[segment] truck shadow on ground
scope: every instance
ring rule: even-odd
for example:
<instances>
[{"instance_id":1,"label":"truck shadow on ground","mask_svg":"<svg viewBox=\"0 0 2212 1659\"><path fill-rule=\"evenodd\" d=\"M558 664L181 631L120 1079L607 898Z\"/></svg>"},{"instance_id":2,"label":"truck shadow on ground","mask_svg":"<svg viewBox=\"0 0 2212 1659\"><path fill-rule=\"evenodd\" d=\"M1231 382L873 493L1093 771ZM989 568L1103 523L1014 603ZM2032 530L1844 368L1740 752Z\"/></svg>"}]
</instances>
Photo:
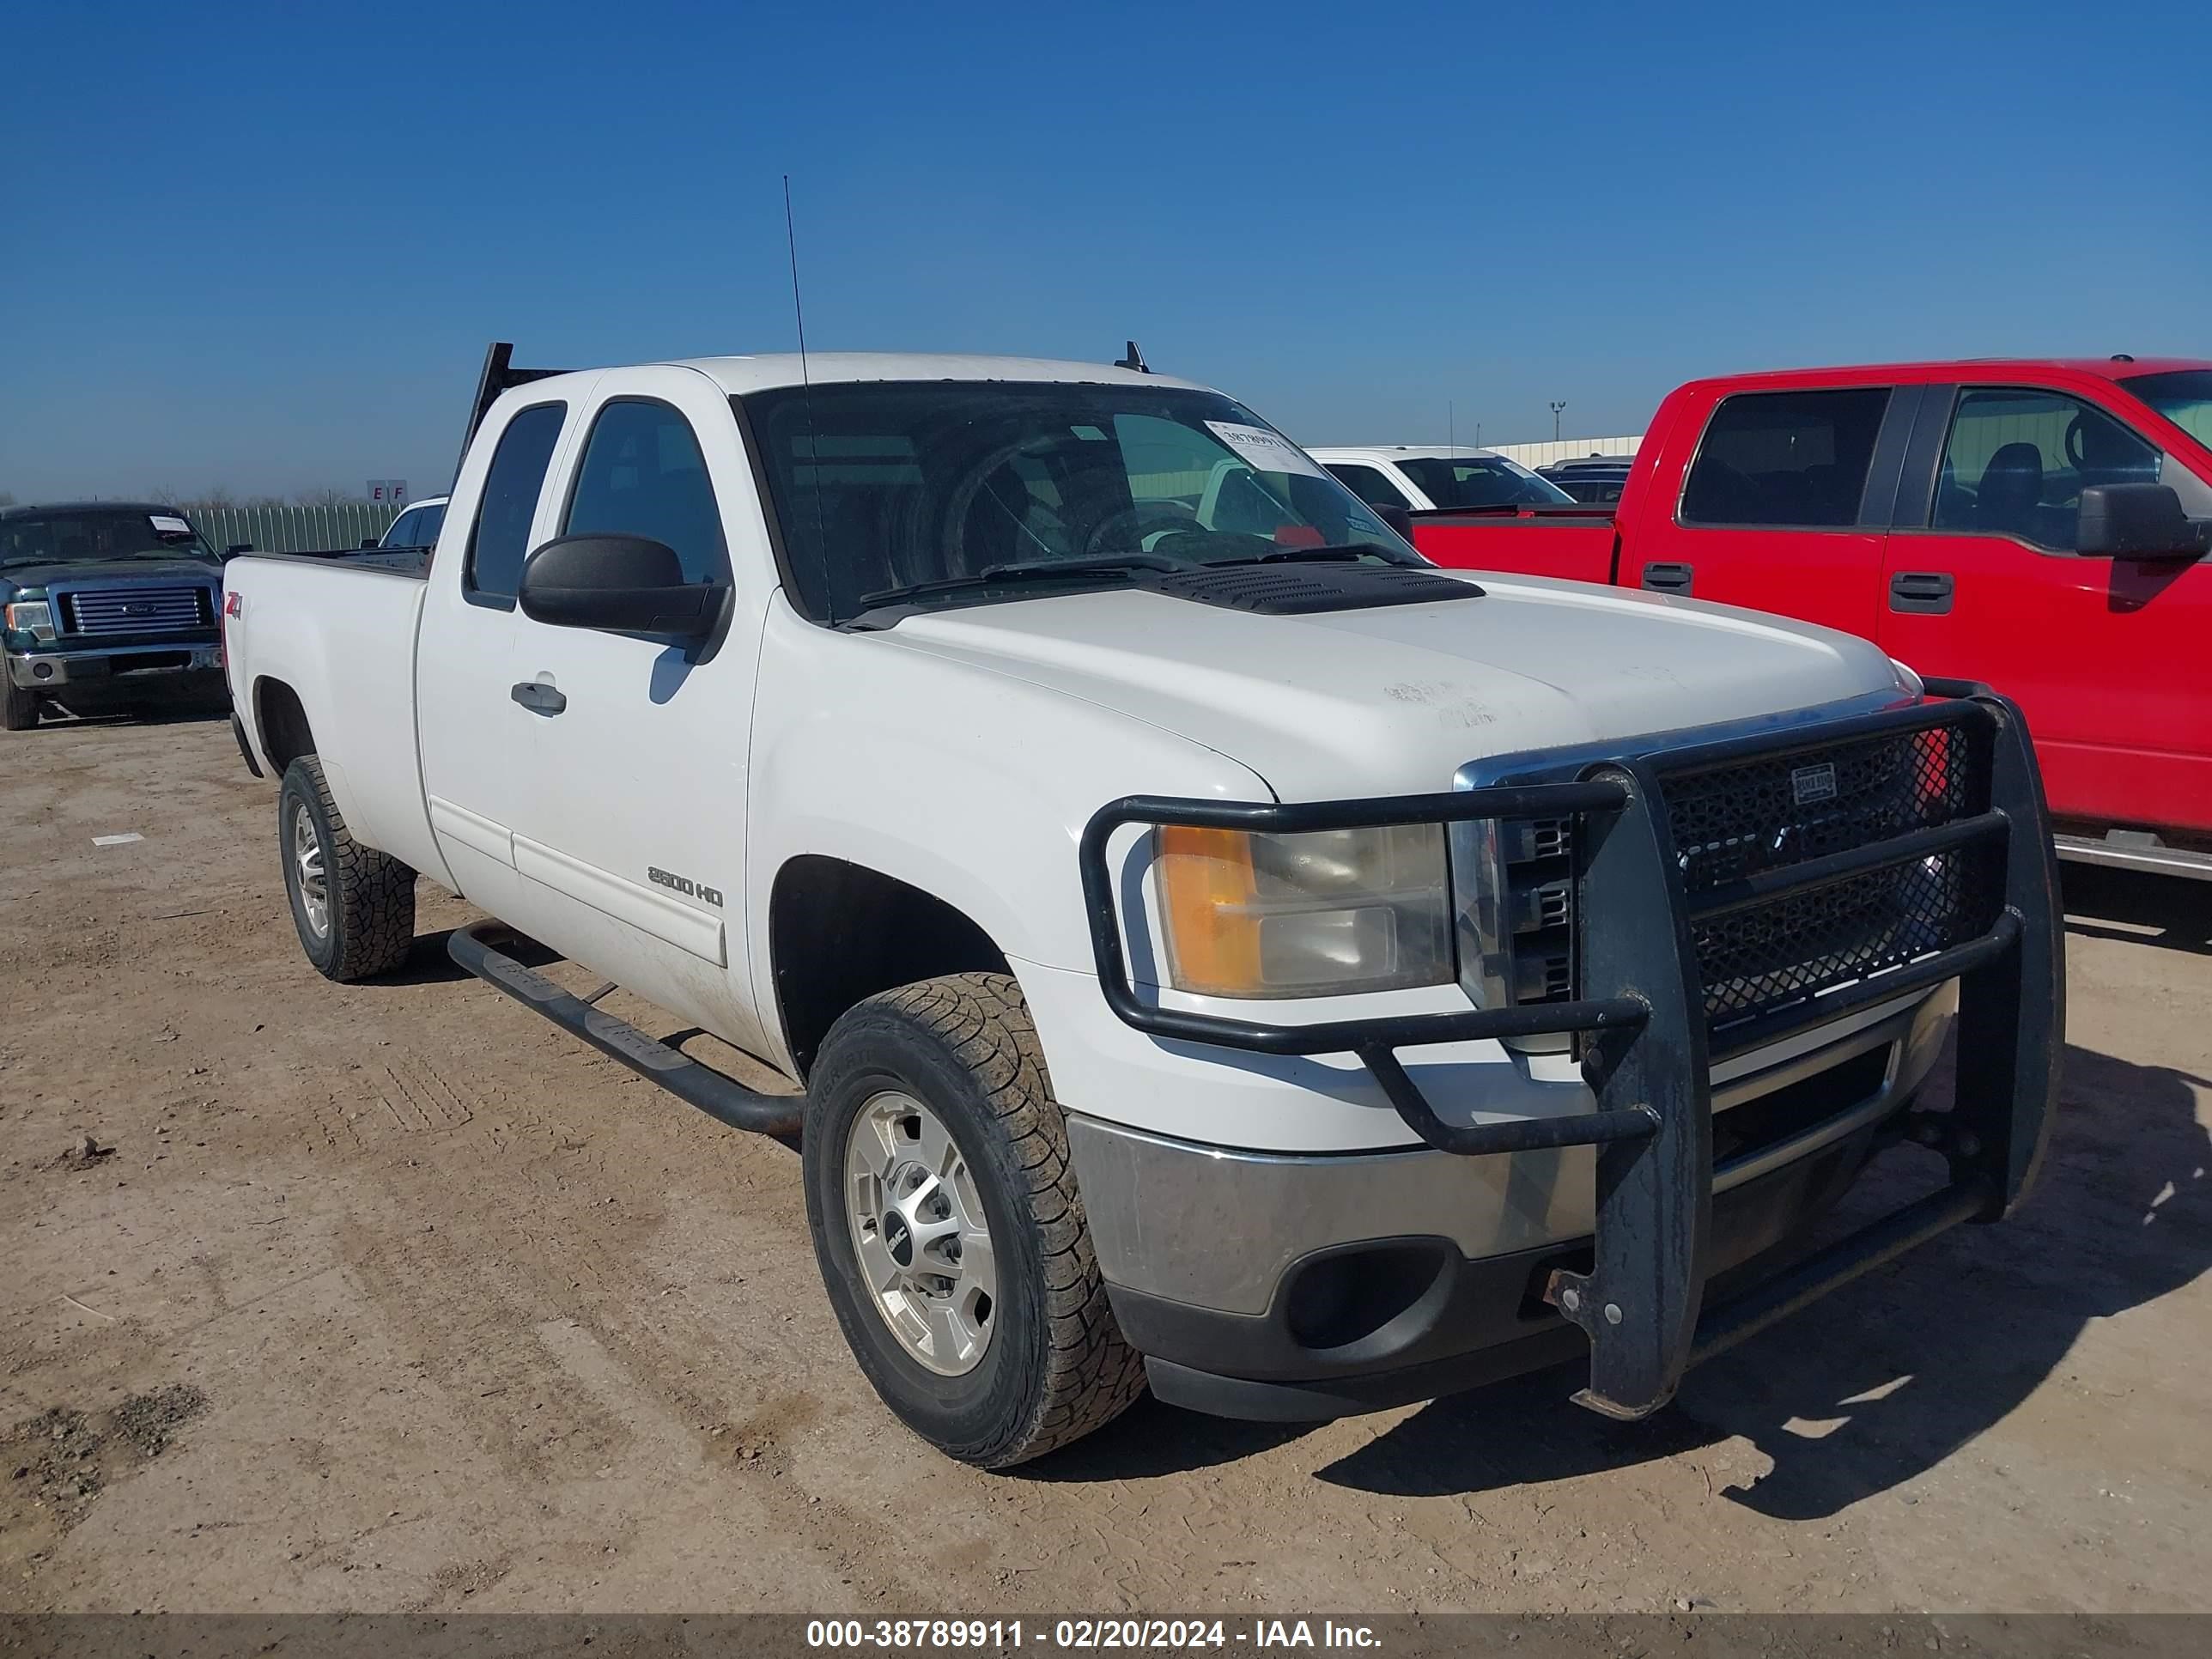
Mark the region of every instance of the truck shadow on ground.
<instances>
[{"instance_id":1,"label":"truck shadow on ground","mask_svg":"<svg viewBox=\"0 0 2212 1659\"><path fill-rule=\"evenodd\" d=\"M447 945L454 929L442 929L416 936L401 967L378 977L377 985L391 987L441 984L467 980L473 977L450 957ZM524 965L537 968L560 960L548 952L537 952L541 958L524 962Z\"/></svg>"},{"instance_id":2,"label":"truck shadow on ground","mask_svg":"<svg viewBox=\"0 0 2212 1659\"><path fill-rule=\"evenodd\" d=\"M107 727L149 726L208 724L229 718L228 707L209 708L187 705L177 708L156 707L137 709L98 710L83 714L46 714L35 729L42 732L70 728L83 730Z\"/></svg>"},{"instance_id":3,"label":"truck shadow on ground","mask_svg":"<svg viewBox=\"0 0 2212 1659\"><path fill-rule=\"evenodd\" d=\"M2195 1092L2212 1081L2069 1046L2060 1121L2039 1190L2012 1223L1960 1228L1692 1373L1673 1407L1641 1424L1615 1424L1570 1403L1581 1369L1567 1365L1428 1404L1316 1474L1333 1485L1407 1498L1467 1493L1633 1467L1741 1437L1761 1455L1736 1455L1721 1488L1730 1500L1778 1519L1821 1518L1919 1475L1999 1421L2057 1371L2087 1322L2142 1304L2191 1283L2212 1266L2212 1144L2198 1122ZM1256 1455L1307 1432L1302 1426L1221 1422L1148 1402L1101 1435L1036 1467L1036 1478L1080 1481L1191 1470ZM1905 1201L1942 1179L1940 1164L1902 1148L1879 1160L1832 1221L1838 1230ZM1949 1086L1939 1073L1929 1092L1937 1104Z\"/></svg>"},{"instance_id":4,"label":"truck shadow on ground","mask_svg":"<svg viewBox=\"0 0 2212 1659\"><path fill-rule=\"evenodd\" d=\"M2141 945L2212 956L2212 883L2184 880L2102 867L2069 864L2062 866L2063 899L2069 933Z\"/></svg>"},{"instance_id":5,"label":"truck shadow on ground","mask_svg":"<svg viewBox=\"0 0 2212 1659\"><path fill-rule=\"evenodd\" d=\"M2190 1284L2212 1266L2212 1154L2195 1099L2212 1081L2069 1045L2059 1123L2039 1189L2015 1219L1999 1227L1964 1226L1691 1373L1671 1410L1643 1425L1613 1425L1566 1401L1577 1373L1570 1367L1431 1404L1319 1475L1336 1484L1406 1495L1462 1492L1601 1471L1742 1437L1771 1463L1771 1471L1724 1488L1729 1499L1777 1519L1820 1518L1919 1475L1999 1421L2057 1371L2089 1320L2109 1317ZM1836 1219L1840 1226L1902 1203L1942 1175L1924 1156L1895 1152L1875 1164Z\"/></svg>"}]
</instances>

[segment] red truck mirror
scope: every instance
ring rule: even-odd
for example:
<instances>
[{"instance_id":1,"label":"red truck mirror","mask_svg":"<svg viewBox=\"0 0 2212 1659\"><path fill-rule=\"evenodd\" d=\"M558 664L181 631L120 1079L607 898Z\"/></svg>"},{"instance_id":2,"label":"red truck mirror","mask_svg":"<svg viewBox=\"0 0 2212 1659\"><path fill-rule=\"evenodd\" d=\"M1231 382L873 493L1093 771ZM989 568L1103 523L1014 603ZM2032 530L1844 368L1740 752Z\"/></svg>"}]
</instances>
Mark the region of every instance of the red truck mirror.
<instances>
[{"instance_id":1,"label":"red truck mirror","mask_svg":"<svg viewBox=\"0 0 2212 1659\"><path fill-rule=\"evenodd\" d=\"M2150 482L2088 486L2081 489L2076 545L2080 554L2149 559L2196 559L2212 550L2212 521L2193 521L2186 516L2177 492L2172 486Z\"/></svg>"}]
</instances>

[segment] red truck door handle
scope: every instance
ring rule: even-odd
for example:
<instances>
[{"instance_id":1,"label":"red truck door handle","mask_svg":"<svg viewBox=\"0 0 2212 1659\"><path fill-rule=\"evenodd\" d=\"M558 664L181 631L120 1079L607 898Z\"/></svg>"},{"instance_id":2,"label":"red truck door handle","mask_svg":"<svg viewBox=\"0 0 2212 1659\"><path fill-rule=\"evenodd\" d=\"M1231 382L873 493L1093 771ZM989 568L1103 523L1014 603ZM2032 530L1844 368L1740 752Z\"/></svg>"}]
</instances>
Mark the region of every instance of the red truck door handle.
<instances>
[{"instance_id":1,"label":"red truck door handle","mask_svg":"<svg viewBox=\"0 0 2212 1659\"><path fill-rule=\"evenodd\" d=\"M1893 575L1890 586L1890 608L1895 612L1916 614L1948 614L1953 608L1954 579L1948 573L1919 572L1899 572Z\"/></svg>"},{"instance_id":2,"label":"red truck door handle","mask_svg":"<svg viewBox=\"0 0 2212 1659\"><path fill-rule=\"evenodd\" d=\"M1648 590L1687 593L1692 590L1693 566L1685 563L1650 562L1644 567L1640 586Z\"/></svg>"}]
</instances>

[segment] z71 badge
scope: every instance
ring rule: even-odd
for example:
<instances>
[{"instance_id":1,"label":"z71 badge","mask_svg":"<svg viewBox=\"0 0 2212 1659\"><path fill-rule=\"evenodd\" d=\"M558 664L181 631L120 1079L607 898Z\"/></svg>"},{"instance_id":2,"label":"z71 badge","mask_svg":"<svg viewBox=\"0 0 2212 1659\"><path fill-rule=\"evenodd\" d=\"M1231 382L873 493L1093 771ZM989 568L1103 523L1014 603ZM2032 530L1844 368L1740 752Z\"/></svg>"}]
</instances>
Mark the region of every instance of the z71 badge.
<instances>
[{"instance_id":1,"label":"z71 badge","mask_svg":"<svg viewBox=\"0 0 2212 1659\"><path fill-rule=\"evenodd\" d=\"M694 896L705 902L719 908L724 904L723 896L720 890L656 867L648 867L648 878L652 883L687 896Z\"/></svg>"}]
</instances>

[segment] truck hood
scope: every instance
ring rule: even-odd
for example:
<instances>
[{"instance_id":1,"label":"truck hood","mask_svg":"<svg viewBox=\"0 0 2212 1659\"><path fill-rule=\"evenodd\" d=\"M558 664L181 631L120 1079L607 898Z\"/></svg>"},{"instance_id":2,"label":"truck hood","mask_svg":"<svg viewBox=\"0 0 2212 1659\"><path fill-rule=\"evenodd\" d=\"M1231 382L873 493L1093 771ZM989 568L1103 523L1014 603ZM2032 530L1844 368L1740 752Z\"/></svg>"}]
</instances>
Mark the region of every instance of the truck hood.
<instances>
[{"instance_id":1,"label":"truck hood","mask_svg":"<svg viewBox=\"0 0 2212 1659\"><path fill-rule=\"evenodd\" d=\"M40 587L59 583L69 586L143 582L172 585L183 579L221 586L221 567L198 560L146 557L98 561L69 561L11 566L0 569L0 581L19 588Z\"/></svg>"},{"instance_id":2,"label":"truck hood","mask_svg":"<svg viewBox=\"0 0 2212 1659\"><path fill-rule=\"evenodd\" d=\"M1255 770L1285 800L1441 790L1464 763L1516 751L1606 741L1906 690L1898 670L1873 643L1811 625L1700 602L1576 583L1484 574L1480 599L1290 616L1256 615L1127 587L909 617L883 637L908 647L960 659L1122 712L1215 750Z\"/></svg>"}]
</instances>

